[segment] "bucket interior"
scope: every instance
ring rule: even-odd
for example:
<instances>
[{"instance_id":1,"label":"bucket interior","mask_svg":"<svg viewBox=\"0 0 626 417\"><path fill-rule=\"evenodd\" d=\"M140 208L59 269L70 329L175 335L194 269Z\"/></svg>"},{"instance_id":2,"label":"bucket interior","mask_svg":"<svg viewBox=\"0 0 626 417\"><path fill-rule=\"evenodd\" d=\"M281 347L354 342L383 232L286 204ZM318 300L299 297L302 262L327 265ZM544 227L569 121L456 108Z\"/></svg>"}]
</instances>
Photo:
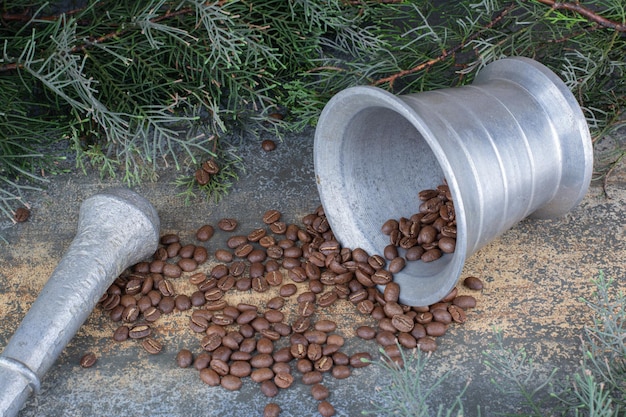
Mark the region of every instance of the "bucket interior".
<instances>
[{"instance_id":1,"label":"bucket interior","mask_svg":"<svg viewBox=\"0 0 626 417\"><path fill-rule=\"evenodd\" d=\"M332 181L340 184L340 196L330 196L320 192L331 225L337 237L344 247L360 247L372 254L383 254L384 247L390 243L389 237L381 232L381 227L387 219L407 217L419 212L419 191L431 188L443 183L445 175L431 147L419 129L403 115L391 108L379 106L369 106L357 111L347 120L343 129L334 133L343 135L341 139L333 142L337 149L325 149L330 153L334 153L337 160L329 163L338 169L337 178ZM401 301L416 306L415 300L424 300L427 295L433 303L438 301L449 291L456 281L458 272L451 271L460 263L454 254L448 254L433 262L410 261L401 273L396 273L393 280L402 286ZM400 255L404 256L405 250L399 248ZM317 168L324 169L322 161ZM432 296L438 297L434 302Z\"/></svg>"}]
</instances>

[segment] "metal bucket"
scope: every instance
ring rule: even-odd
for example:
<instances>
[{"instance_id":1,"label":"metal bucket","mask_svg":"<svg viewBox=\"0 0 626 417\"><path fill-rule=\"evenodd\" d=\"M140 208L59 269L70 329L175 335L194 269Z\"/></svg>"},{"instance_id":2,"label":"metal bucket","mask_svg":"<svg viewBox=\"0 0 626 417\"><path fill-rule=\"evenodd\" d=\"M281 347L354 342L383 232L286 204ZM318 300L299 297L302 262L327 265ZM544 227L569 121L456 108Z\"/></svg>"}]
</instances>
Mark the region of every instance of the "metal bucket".
<instances>
[{"instance_id":1,"label":"metal bucket","mask_svg":"<svg viewBox=\"0 0 626 417\"><path fill-rule=\"evenodd\" d=\"M353 87L340 92L329 101L322 113L315 133L314 158L317 185L323 207L337 239L345 247L362 248L371 254L382 254L390 239L380 231L385 220L416 214L420 203L416 194L421 190L435 187L445 179L450 188L456 212L457 236L455 252L428 263L413 261L393 277L401 288L400 302L407 305L424 306L439 301L451 291L460 277L466 258L526 217L549 218L565 214L579 203L588 189L592 170L592 144L585 118L574 96L557 76L543 65L530 59L517 57L499 60L482 68L472 85L400 96L396 96L376 87Z\"/></svg>"}]
</instances>

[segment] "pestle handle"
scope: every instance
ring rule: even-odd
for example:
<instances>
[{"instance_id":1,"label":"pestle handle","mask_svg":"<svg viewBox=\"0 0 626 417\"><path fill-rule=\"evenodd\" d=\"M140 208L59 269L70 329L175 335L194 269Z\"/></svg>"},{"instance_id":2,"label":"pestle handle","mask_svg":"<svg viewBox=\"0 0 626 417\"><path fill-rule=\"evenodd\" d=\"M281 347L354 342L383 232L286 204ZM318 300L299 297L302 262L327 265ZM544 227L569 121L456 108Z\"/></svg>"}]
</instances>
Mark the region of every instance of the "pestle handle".
<instances>
[{"instance_id":1,"label":"pestle handle","mask_svg":"<svg viewBox=\"0 0 626 417\"><path fill-rule=\"evenodd\" d=\"M76 236L35 301L0 356L0 410L3 416L15 416L33 391L37 393L42 378L93 310L101 296L124 269L152 255L157 249L160 224L157 212L145 198L125 188L115 188L86 199L81 205Z\"/></svg>"}]
</instances>

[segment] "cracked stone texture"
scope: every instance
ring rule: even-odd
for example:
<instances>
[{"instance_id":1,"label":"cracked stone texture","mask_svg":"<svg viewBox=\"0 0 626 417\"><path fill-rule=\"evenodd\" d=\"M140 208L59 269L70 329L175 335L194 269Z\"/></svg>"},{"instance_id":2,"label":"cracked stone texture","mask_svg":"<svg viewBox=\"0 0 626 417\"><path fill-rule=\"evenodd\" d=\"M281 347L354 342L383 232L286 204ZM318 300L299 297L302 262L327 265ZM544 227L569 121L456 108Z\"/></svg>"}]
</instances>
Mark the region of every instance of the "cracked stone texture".
<instances>
[{"instance_id":1,"label":"cracked stone texture","mask_svg":"<svg viewBox=\"0 0 626 417\"><path fill-rule=\"evenodd\" d=\"M475 295L478 307L469 311L466 324L452 325L443 337L438 338L438 347L420 378L428 384L446 372L450 372L432 406L451 404L453 397L469 383L462 398L466 416L491 416L498 412L522 411L516 398L502 396L490 381L495 375L485 366L483 353L496 341L495 329L502 330L505 346L514 349L524 348L538 365L537 382L557 366L559 380L575 371L580 361L580 336L584 325L590 323L590 315L581 298L589 298L594 290L592 280L602 270L625 290L626 229L626 165L623 160L615 165L607 180L595 180L581 204L564 217L550 220L524 220L468 259L462 277L476 275L484 281L484 290L475 293L459 285L460 293ZM317 404L295 370L296 384L270 400L260 393L257 385L246 378L242 390L235 392L202 384L195 369L179 369L175 363L176 352L185 347L199 354L199 337L187 328L190 311L176 312L161 318L155 325L156 338L165 345L161 354L150 356L134 341L115 343L110 337L117 326L97 307L42 381L42 394L30 398L19 416L149 415L154 416L260 416L266 403L277 402L283 410L281 416L317 416ZM287 136L272 153L262 152L259 139L241 146L246 170L229 195L217 204L198 199L186 206L172 182L177 173L166 170L158 181L133 188L152 202L160 215L162 233L178 233L183 243L200 244L193 235L205 223L215 224L222 216L238 218L242 234L262 225L261 216L268 208L281 210L284 221L297 223L319 205L312 160L312 129L299 136ZM96 192L121 184L115 180L101 180L96 173L55 176L44 193L28 196L33 211L30 221L5 228L0 268L0 346L5 346L73 238L80 203ZM377 366L354 370L350 379L336 380L327 374L323 381L331 390L330 400L339 416L359 416L376 397L379 388L388 384L388 375ZM373 321L359 314L350 302L342 301L316 315L338 321L338 332L346 338L345 352L368 351L377 356L377 344L354 337L354 328ZM607 164L621 143L609 141L596 151L597 165ZM248 302L262 305L272 294L229 294L229 303ZM95 351L99 362L91 369L81 369L78 362L86 351ZM221 232L204 244L211 251L223 246L229 234ZM178 292L190 294L194 290L184 277L173 281ZM215 262L212 258L201 270L208 270ZM291 304L287 304L287 315L293 314Z\"/></svg>"}]
</instances>

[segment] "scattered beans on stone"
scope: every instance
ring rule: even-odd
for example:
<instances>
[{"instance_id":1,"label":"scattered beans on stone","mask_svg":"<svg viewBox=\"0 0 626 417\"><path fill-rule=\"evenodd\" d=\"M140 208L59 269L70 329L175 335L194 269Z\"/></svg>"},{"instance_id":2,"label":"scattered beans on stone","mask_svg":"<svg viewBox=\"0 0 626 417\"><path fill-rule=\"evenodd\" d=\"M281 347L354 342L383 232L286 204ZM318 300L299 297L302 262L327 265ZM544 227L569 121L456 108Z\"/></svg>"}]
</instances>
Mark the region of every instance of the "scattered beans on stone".
<instances>
[{"instance_id":1,"label":"scattered beans on stone","mask_svg":"<svg viewBox=\"0 0 626 417\"><path fill-rule=\"evenodd\" d=\"M220 386L227 390L239 390L247 380L257 383L261 392L270 399L297 382L311 387L311 396L316 401L320 416L335 416L331 393L322 382L327 378L344 379L372 361L372 354L366 350L349 353L343 351L345 338L338 332L338 325L325 312L338 302L353 303L357 316L363 316L363 322L355 322L354 331L357 337L379 344L397 366L402 366L401 349L415 349L430 352L437 350L437 338L443 336L450 326L467 321L467 310L476 306L474 296L459 293L456 287L441 301L430 306L408 306L399 304L400 288L393 280L393 274L401 271L408 262L418 260L429 262L454 251L457 226L449 188L444 183L435 189L421 191L419 212L409 218L389 219L380 230L391 238L383 254L369 254L359 248L342 248L335 238L321 206L301 220L303 225L285 223L279 210L267 210L256 227L247 232L236 231L240 224L236 219L224 217L214 225L204 224L195 232L195 243L181 242L179 236L173 233L162 234L159 247L151 259L138 263L118 277L99 301L99 307L117 323L112 338L117 343L139 343L149 355L159 354L163 348L158 336L160 318L167 314L188 312L188 331L197 337L196 354L190 349L180 349L175 360L177 367L196 369L200 380L210 386ZM266 301L257 305L238 302L231 304L229 294L234 292L263 297L267 292ZM204 245L213 238L216 228L230 234L225 248L210 249ZM476 277L467 277L463 282L465 289L482 290L482 281ZM281 410L278 404L269 401L263 412L263 416L278 416ZM180 291L179 279L183 279L195 289L187 294ZM95 355L82 357L80 366L89 367L95 363Z\"/></svg>"}]
</instances>

